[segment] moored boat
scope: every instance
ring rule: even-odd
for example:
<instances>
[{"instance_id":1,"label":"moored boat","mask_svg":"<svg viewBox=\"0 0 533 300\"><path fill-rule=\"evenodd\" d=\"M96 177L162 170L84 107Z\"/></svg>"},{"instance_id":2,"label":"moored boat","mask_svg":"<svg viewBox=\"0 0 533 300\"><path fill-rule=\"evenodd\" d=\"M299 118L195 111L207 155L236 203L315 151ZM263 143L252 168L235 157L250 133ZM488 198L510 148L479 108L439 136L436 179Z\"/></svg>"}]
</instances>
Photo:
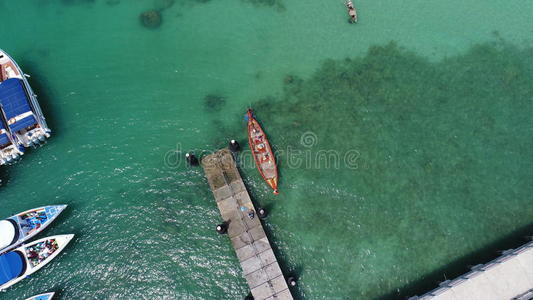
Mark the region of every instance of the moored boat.
<instances>
[{"instance_id":1,"label":"moored boat","mask_svg":"<svg viewBox=\"0 0 533 300\"><path fill-rule=\"evenodd\" d=\"M345 4L348 10L348 13L350 17L350 22L353 23L357 23L358 20L357 13L355 6L353 4L352 0L348 0Z\"/></svg>"},{"instance_id":2,"label":"moored boat","mask_svg":"<svg viewBox=\"0 0 533 300\"><path fill-rule=\"evenodd\" d=\"M29 244L23 245L9 252L0 255L0 291L4 290L13 285L37 271L52 261L66 246L70 242L74 236L72 233L65 235L58 235L44 238L33 242Z\"/></svg>"},{"instance_id":3,"label":"moored boat","mask_svg":"<svg viewBox=\"0 0 533 300\"><path fill-rule=\"evenodd\" d=\"M273 190L276 195L278 194L278 172L274 154L271 148L270 144L264 131L255 118L252 110L248 109L247 115L248 123L248 133L249 145L257 167L262 177Z\"/></svg>"},{"instance_id":4,"label":"moored boat","mask_svg":"<svg viewBox=\"0 0 533 300\"><path fill-rule=\"evenodd\" d=\"M8 251L16 247L22 243L30 239L43 230L56 219L61 212L68 206L66 205L53 205L32 209L15 215L4 220L0 220L0 254Z\"/></svg>"},{"instance_id":5,"label":"moored boat","mask_svg":"<svg viewBox=\"0 0 533 300\"><path fill-rule=\"evenodd\" d=\"M52 292L50 293L45 293L33 296L26 299L27 300L50 300L54 297L55 293L56 292Z\"/></svg>"},{"instance_id":6,"label":"moored boat","mask_svg":"<svg viewBox=\"0 0 533 300\"><path fill-rule=\"evenodd\" d=\"M37 97L30 86L24 73L14 60L6 53L0 49L0 159L0 165L12 163L24 153L24 147L39 146L49 137L51 131L48 127L38 102Z\"/></svg>"}]
</instances>

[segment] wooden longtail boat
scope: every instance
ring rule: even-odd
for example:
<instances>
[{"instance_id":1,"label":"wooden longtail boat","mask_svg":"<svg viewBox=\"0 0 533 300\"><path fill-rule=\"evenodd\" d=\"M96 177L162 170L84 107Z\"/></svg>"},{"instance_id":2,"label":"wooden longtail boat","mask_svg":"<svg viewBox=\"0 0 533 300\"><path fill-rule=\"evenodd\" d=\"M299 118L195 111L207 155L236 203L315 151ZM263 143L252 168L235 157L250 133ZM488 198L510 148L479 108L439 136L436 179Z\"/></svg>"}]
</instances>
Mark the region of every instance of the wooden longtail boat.
<instances>
[{"instance_id":1,"label":"wooden longtail boat","mask_svg":"<svg viewBox=\"0 0 533 300\"><path fill-rule=\"evenodd\" d=\"M278 195L278 176L277 167L274 154L266 135L260 125L254 117L252 109L248 109L247 113L248 123L248 133L249 145L257 167L261 175L273 190L274 194Z\"/></svg>"},{"instance_id":2,"label":"wooden longtail boat","mask_svg":"<svg viewBox=\"0 0 533 300\"><path fill-rule=\"evenodd\" d=\"M348 0L345 4L348 10L348 13L350 17L350 22L353 23L357 23L358 20L357 13L355 6L353 4L352 0Z\"/></svg>"}]
</instances>

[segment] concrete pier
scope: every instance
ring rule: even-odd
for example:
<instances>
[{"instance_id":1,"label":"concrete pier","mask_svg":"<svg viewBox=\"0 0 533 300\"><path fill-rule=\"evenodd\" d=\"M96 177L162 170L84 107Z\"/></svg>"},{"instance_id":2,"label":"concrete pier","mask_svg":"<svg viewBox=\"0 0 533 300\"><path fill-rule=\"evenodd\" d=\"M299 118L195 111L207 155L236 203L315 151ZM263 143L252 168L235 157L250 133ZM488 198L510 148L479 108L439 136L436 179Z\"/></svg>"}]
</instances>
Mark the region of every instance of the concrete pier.
<instances>
[{"instance_id":1,"label":"concrete pier","mask_svg":"<svg viewBox=\"0 0 533 300\"><path fill-rule=\"evenodd\" d=\"M227 232L242 268L245 279L255 300L269 299L288 300L293 299L283 274L264 231L256 211L243 182L230 151L225 148L215 153L204 157L201 162L221 215L228 227ZM254 215L252 219L249 215L252 211Z\"/></svg>"},{"instance_id":2,"label":"concrete pier","mask_svg":"<svg viewBox=\"0 0 533 300\"><path fill-rule=\"evenodd\" d=\"M473 300L492 300L507 299L524 300L533 299L533 241L532 241L516 249L504 251L502 256L486 264L474 266L471 271L453 280L448 280L441 283L439 287L421 296L410 297L409 300L460 300L464 299Z\"/></svg>"}]
</instances>

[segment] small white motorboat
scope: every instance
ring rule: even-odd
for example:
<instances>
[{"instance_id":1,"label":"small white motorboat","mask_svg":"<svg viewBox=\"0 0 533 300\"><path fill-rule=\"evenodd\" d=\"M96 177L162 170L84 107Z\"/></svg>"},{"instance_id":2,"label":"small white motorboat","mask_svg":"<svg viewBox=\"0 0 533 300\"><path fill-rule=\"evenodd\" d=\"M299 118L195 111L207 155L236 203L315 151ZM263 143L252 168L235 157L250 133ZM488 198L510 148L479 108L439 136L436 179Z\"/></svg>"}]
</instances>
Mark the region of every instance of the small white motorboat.
<instances>
[{"instance_id":1,"label":"small white motorboat","mask_svg":"<svg viewBox=\"0 0 533 300\"><path fill-rule=\"evenodd\" d=\"M0 255L0 291L4 290L34 273L52 261L67 245L73 238L73 234L59 235L44 238L33 242L29 244L23 245L9 252Z\"/></svg>"},{"instance_id":2,"label":"small white motorboat","mask_svg":"<svg viewBox=\"0 0 533 300\"><path fill-rule=\"evenodd\" d=\"M46 293L33 296L26 299L27 300L50 300L54 297L55 293L56 292L52 292L50 293Z\"/></svg>"},{"instance_id":3,"label":"small white motorboat","mask_svg":"<svg viewBox=\"0 0 533 300\"><path fill-rule=\"evenodd\" d=\"M30 239L43 230L56 219L61 212L68 206L66 205L53 205L33 209L17 214L4 220L0 220L0 254L8 251L16 247L22 243Z\"/></svg>"}]
</instances>

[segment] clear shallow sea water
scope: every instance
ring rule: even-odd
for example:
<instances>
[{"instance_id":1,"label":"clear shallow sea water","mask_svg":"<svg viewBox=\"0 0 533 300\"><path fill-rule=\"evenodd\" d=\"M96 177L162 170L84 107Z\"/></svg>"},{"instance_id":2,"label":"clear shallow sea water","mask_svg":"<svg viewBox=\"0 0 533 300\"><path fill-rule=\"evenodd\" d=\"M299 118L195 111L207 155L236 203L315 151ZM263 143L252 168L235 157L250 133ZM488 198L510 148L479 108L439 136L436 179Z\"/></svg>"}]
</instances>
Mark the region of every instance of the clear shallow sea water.
<instances>
[{"instance_id":1,"label":"clear shallow sea water","mask_svg":"<svg viewBox=\"0 0 533 300\"><path fill-rule=\"evenodd\" d=\"M302 299L356 299L401 298L431 289L440 281L496 256L496 250L522 243L521 236L530 233L533 219L531 171L533 167L532 140L533 22L530 17L533 1L415 1L357 2L361 23L348 25L342 1L267 1L177 1L163 12L162 27L152 30L141 27L139 13L161 5L162 1L0 1L0 47L12 55L29 75L54 135L45 147L28 153L18 165L0 168L0 210L2 218L36 206L66 202L70 207L45 234L76 233L76 238L62 256L44 269L0 295L0 299L19 299L45 291L58 291L62 299L241 299L249 292L228 239L217 235L213 228L221 220L202 171L175 164L176 154L187 150L206 151L223 147L228 139L237 138L245 146L245 128L241 118L249 104L255 108L277 150L297 149L315 155L318 150L354 151L359 154L352 168L293 167L285 156L280 156L281 195L274 197L252 167L243 167L243 175L255 200L272 211L266 225L285 269L301 278L294 295ZM312 132L313 148L302 145L301 135Z\"/></svg>"}]
</instances>

